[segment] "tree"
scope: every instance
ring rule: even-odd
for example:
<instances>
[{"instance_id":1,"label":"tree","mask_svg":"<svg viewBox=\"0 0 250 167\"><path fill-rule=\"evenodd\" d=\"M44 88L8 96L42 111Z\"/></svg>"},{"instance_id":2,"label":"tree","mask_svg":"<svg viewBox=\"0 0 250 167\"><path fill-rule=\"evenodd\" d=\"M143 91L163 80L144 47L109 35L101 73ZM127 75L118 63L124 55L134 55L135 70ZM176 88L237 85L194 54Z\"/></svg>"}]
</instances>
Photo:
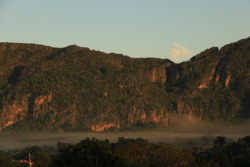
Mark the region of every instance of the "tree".
<instances>
[{"instance_id":1,"label":"tree","mask_svg":"<svg viewBox=\"0 0 250 167\"><path fill-rule=\"evenodd\" d=\"M214 141L214 146L217 147L223 147L227 144L226 139L224 136L217 136L215 140Z\"/></svg>"}]
</instances>

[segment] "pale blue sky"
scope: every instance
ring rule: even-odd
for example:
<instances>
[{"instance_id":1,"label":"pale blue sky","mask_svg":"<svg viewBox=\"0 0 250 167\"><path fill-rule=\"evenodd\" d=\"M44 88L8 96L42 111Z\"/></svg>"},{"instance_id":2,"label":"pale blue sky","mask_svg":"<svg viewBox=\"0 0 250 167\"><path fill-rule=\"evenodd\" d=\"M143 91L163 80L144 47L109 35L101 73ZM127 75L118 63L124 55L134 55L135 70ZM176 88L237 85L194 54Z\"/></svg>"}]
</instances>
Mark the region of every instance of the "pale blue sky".
<instances>
[{"instance_id":1,"label":"pale blue sky","mask_svg":"<svg viewBox=\"0 0 250 167\"><path fill-rule=\"evenodd\" d=\"M121 53L133 57L149 57L166 58L171 59L170 54L171 48L173 56L178 56L175 61L178 62L187 60L192 56L204 50L213 46L220 47L224 45L250 36L250 0L146 0L0 0L0 42L11 42L34 43L58 47L63 47L74 44L92 49L108 52Z\"/></svg>"}]
</instances>

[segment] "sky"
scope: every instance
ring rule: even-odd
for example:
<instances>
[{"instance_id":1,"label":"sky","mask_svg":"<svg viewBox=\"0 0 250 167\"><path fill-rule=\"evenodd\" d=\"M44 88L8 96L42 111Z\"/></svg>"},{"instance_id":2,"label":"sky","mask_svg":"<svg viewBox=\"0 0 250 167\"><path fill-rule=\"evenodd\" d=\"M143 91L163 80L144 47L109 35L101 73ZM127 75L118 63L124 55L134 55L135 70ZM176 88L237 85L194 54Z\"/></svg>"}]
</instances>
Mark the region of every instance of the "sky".
<instances>
[{"instance_id":1,"label":"sky","mask_svg":"<svg viewBox=\"0 0 250 167\"><path fill-rule=\"evenodd\" d=\"M108 53L114 52L137 58L144 57L152 57L165 59L169 59L177 63L188 60L193 56L213 46L221 47L226 44L231 43L250 36L250 0L0 0L0 42L34 43L56 47L64 47L75 44L79 46L102 51Z\"/></svg>"}]
</instances>

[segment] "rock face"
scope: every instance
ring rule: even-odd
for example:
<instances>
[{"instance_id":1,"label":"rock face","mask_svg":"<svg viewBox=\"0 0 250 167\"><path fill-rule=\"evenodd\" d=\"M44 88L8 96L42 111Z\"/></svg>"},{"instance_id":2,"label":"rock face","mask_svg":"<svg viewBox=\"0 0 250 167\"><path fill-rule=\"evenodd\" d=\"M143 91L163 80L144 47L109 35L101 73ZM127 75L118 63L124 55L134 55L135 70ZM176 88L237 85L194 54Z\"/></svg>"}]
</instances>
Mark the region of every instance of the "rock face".
<instances>
[{"instance_id":1,"label":"rock face","mask_svg":"<svg viewBox=\"0 0 250 167\"><path fill-rule=\"evenodd\" d=\"M59 130L74 131L116 131L122 129L128 129L162 127L174 126L177 120L188 120L195 116L201 119L212 120L220 119L229 121L249 117L249 98L250 72L249 68L250 60L250 37L225 46L220 49L213 47L195 56L189 61L177 64L165 59L148 58L144 59L133 59L129 57L113 53L109 54L72 45L65 48L54 48L40 45L24 44L0 43L0 131L16 130L23 131L55 131Z\"/></svg>"},{"instance_id":2,"label":"rock face","mask_svg":"<svg viewBox=\"0 0 250 167\"><path fill-rule=\"evenodd\" d=\"M159 127L167 127L169 126L168 121L168 116L166 112L163 111L165 110L152 110L148 112L150 113L146 113L144 109L140 110L138 110L135 106L133 108L133 112L129 113L128 114L128 126L132 126L132 125L137 123L146 124L151 124L155 125Z\"/></svg>"},{"instance_id":3,"label":"rock face","mask_svg":"<svg viewBox=\"0 0 250 167\"><path fill-rule=\"evenodd\" d=\"M23 97L21 101L22 102L15 101L10 105L4 105L3 109L2 107L1 119L1 123L0 130L4 129L4 128L9 126L10 125L15 124L13 123L21 121L27 117L28 111L28 105L27 98Z\"/></svg>"}]
</instances>

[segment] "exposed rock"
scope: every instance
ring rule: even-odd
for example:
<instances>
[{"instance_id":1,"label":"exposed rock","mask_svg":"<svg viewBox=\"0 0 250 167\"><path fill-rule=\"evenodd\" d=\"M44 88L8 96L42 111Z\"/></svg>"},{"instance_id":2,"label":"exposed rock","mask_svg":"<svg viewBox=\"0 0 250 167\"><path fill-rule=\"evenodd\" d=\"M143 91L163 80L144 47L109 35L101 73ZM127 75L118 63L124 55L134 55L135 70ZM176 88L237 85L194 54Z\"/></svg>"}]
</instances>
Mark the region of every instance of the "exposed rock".
<instances>
[{"instance_id":1,"label":"exposed rock","mask_svg":"<svg viewBox=\"0 0 250 167\"><path fill-rule=\"evenodd\" d=\"M90 127L92 131L100 132L104 131L108 131L112 129L113 131L113 129L117 130L120 129L120 125L115 123L104 123L100 122L99 124L91 125L91 127Z\"/></svg>"},{"instance_id":2,"label":"exposed rock","mask_svg":"<svg viewBox=\"0 0 250 167\"><path fill-rule=\"evenodd\" d=\"M164 109L158 110L151 110L146 113L144 109L145 108L139 109L137 109L134 105L133 110L133 112L129 113L128 116L128 126L132 126L139 122L139 123L148 124L155 124L156 126L163 127L168 127L169 125L169 119L165 112L164 113Z\"/></svg>"},{"instance_id":3,"label":"exposed rock","mask_svg":"<svg viewBox=\"0 0 250 167\"><path fill-rule=\"evenodd\" d=\"M11 104L7 104L3 106L2 112L0 109L1 115L1 120L0 131L6 127L11 125L26 118L28 113L28 101L27 96L23 96L21 100L20 101L16 100Z\"/></svg>"},{"instance_id":4,"label":"exposed rock","mask_svg":"<svg viewBox=\"0 0 250 167\"><path fill-rule=\"evenodd\" d=\"M167 79L166 69L169 65L170 67L170 63L167 63L165 66L161 65L163 66L155 67L153 68L152 71L150 78L150 79L152 82L165 83Z\"/></svg>"},{"instance_id":5,"label":"exposed rock","mask_svg":"<svg viewBox=\"0 0 250 167\"><path fill-rule=\"evenodd\" d=\"M32 113L33 117L37 118L42 115L43 115L49 110L51 110L51 106L48 105L48 104L53 98L52 92L51 92L47 95L39 96L34 99L34 106L32 106L33 109L32 110L33 112ZM33 99L30 100L33 101Z\"/></svg>"},{"instance_id":6,"label":"exposed rock","mask_svg":"<svg viewBox=\"0 0 250 167\"><path fill-rule=\"evenodd\" d=\"M225 81L225 85L224 83L225 87L228 87L230 83L231 77L232 76L228 75Z\"/></svg>"},{"instance_id":7,"label":"exposed rock","mask_svg":"<svg viewBox=\"0 0 250 167\"><path fill-rule=\"evenodd\" d=\"M202 84L197 87L200 89L208 88L207 84Z\"/></svg>"}]
</instances>

